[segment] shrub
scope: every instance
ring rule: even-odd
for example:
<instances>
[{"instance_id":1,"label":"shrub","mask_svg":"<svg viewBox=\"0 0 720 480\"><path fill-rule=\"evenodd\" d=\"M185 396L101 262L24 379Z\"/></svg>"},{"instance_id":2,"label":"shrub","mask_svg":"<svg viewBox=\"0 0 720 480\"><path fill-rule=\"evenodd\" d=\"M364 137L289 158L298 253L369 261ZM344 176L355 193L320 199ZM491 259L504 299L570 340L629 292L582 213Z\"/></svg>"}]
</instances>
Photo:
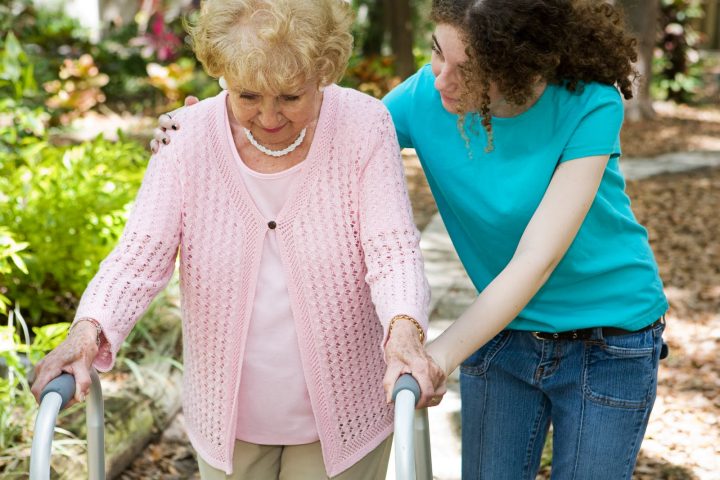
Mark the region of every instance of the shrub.
<instances>
[{"instance_id":1,"label":"shrub","mask_svg":"<svg viewBox=\"0 0 720 480\"><path fill-rule=\"evenodd\" d=\"M119 238L133 199L139 186L147 155L145 148L138 143L124 140L112 142L100 137L76 146L51 146L39 141L23 150L13 159L8 160L9 155L0 155L0 165L8 162L16 167L6 169L8 173L0 178L0 224L10 230L15 242L27 244L24 252L27 275L16 266L8 273L0 273L0 284L6 297L19 304L34 326L70 319L81 294L102 260Z\"/></svg>"},{"instance_id":2,"label":"shrub","mask_svg":"<svg viewBox=\"0 0 720 480\"><path fill-rule=\"evenodd\" d=\"M36 414L36 404L27 379L31 365L35 363L64 339L69 325L67 323L51 325L33 329L34 338L31 342L27 324L17 310L9 314L7 325L0 326L0 403L3 407L0 411L0 472L5 465L10 466L24 456L31 439L33 421ZM23 332L22 337L16 332Z\"/></svg>"},{"instance_id":3,"label":"shrub","mask_svg":"<svg viewBox=\"0 0 720 480\"><path fill-rule=\"evenodd\" d=\"M80 56L77 60L65 59L59 71L59 79L44 83L45 90L52 95L46 102L46 106L63 112L60 117L61 123L65 124L88 111L100 103L104 102L106 97L101 89L107 84L109 79L107 75L100 72L92 56L86 53Z\"/></svg>"},{"instance_id":4,"label":"shrub","mask_svg":"<svg viewBox=\"0 0 720 480\"><path fill-rule=\"evenodd\" d=\"M353 55L350 60L348 68L341 82L342 85L354 88L380 99L403 80L395 74L394 63L394 58L387 56L365 56Z\"/></svg>"}]
</instances>

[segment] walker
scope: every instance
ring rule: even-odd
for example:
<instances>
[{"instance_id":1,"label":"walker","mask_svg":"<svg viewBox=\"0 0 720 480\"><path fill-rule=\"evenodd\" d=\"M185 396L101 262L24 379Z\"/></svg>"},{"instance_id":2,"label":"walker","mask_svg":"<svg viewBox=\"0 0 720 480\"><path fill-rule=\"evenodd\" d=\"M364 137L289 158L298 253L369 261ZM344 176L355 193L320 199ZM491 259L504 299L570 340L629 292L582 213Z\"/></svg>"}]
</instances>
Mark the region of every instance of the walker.
<instances>
[{"instance_id":1,"label":"walker","mask_svg":"<svg viewBox=\"0 0 720 480\"><path fill-rule=\"evenodd\" d=\"M396 474L396 480L432 480L432 474L427 411L414 409L421 393L419 385L411 375L405 374L400 377L394 386L393 397L395 404L395 430L394 439ZM50 461L54 429L59 411L66 406L75 394L75 381L72 375L65 373L48 383L41 394L39 411L36 419L30 461L30 480L50 480ZM92 384L87 399L87 434L88 474L90 480L105 480L104 441L104 407L100 380L96 371L92 368L91 375Z\"/></svg>"}]
</instances>

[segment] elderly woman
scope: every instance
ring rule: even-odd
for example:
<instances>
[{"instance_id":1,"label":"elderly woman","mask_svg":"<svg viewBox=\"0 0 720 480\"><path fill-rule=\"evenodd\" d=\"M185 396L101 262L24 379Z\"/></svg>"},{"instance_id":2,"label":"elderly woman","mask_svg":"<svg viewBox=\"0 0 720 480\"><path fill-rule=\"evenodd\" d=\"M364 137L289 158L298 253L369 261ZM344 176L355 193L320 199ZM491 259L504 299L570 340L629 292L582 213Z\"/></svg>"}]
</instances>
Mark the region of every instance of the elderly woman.
<instances>
[{"instance_id":1,"label":"elderly woman","mask_svg":"<svg viewBox=\"0 0 720 480\"><path fill-rule=\"evenodd\" d=\"M198 453L202 478L385 479L393 417L383 389L385 358L412 358L405 370L418 374L423 392L421 405L436 403L443 393L444 374L423 351L429 293L406 189L395 131L387 110L374 98L334 85L344 72L351 48L351 9L343 0L212 0L205 2L197 22L190 27L195 52L209 74L221 78L224 92L176 115L183 127L170 146L153 156L122 237L84 293L68 339L38 364L34 393L63 370L76 375L79 401L89 386L88 368L92 365L104 372L111 368L120 345L149 303L171 278L179 249L184 341L184 410L189 436Z\"/></svg>"}]
</instances>

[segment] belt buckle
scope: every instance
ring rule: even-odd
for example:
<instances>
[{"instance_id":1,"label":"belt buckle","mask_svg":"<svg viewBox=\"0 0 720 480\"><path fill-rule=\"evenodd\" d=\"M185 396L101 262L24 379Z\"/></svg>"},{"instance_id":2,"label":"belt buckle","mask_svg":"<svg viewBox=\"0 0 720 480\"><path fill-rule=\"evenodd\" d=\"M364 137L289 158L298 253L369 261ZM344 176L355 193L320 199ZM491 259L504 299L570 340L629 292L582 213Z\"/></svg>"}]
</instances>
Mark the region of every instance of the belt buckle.
<instances>
[{"instance_id":1,"label":"belt buckle","mask_svg":"<svg viewBox=\"0 0 720 480\"><path fill-rule=\"evenodd\" d=\"M561 338L561 337L560 333L557 333L533 331L532 334L536 339L543 340L557 340Z\"/></svg>"},{"instance_id":2,"label":"belt buckle","mask_svg":"<svg viewBox=\"0 0 720 480\"><path fill-rule=\"evenodd\" d=\"M583 339L582 333L578 330L571 330L573 331L561 332L541 332L535 331L531 332L533 336L537 339L542 340L572 340Z\"/></svg>"}]
</instances>

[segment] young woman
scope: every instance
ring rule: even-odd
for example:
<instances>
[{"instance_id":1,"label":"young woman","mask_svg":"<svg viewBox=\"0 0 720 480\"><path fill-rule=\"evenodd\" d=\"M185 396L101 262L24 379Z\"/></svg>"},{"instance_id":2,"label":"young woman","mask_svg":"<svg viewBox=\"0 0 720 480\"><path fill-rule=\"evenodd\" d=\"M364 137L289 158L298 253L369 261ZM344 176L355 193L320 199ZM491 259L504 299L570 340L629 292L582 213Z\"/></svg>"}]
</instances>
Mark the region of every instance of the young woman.
<instances>
[{"instance_id":1,"label":"young woman","mask_svg":"<svg viewBox=\"0 0 720 480\"><path fill-rule=\"evenodd\" d=\"M558 479L630 479L654 401L667 302L644 228L634 219L619 168L619 134L623 119L622 97L631 98L636 42L625 33L619 15L609 4L587 0L434 0L431 14L435 22L432 62L393 90L383 101L391 112L401 146L415 148L457 252L480 294L471 307L426 349L446 374L461 366L463 479L535 479L550 423L553 427L552 476ZM401 355L389 358L386 385L391 384L406 364Z\"/></svg>"}]
</instances>

